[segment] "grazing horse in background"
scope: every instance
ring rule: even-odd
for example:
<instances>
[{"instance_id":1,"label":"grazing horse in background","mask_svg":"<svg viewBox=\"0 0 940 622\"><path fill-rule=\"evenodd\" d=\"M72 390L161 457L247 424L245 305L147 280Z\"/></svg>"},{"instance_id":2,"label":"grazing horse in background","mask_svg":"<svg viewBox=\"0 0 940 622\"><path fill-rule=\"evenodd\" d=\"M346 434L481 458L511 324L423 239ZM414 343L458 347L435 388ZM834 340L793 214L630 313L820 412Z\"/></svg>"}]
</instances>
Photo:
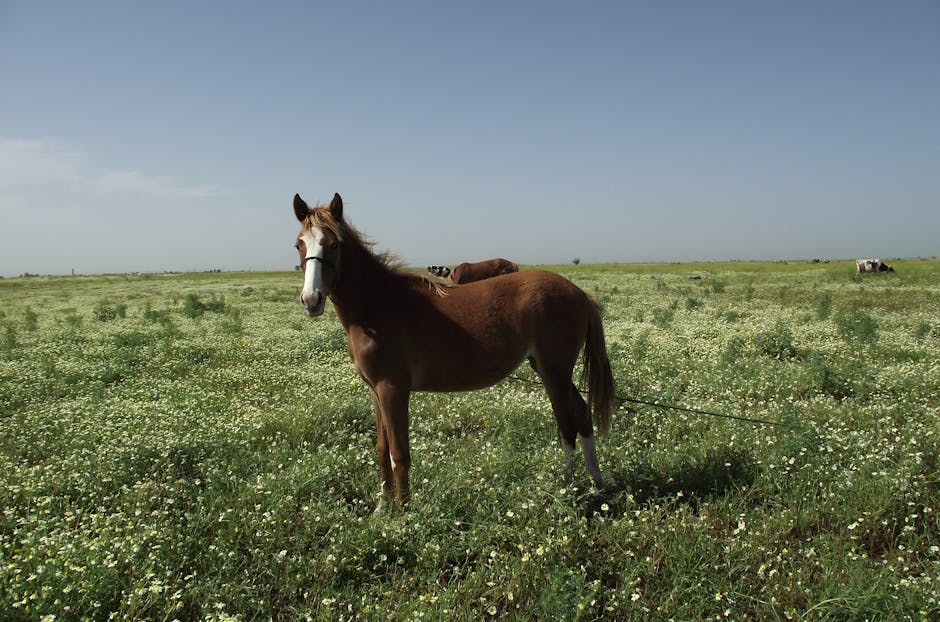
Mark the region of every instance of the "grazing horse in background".
<instances>
[{"instance_id":1,"label":"grazing horse in background","mask_svg":"<svg viewBox=\"0 0 940 622\"><path fill-rule=\"evenodd\" d=\"M895 272L894 268L885 263L880 259L857 259L856 262L857 270L857 274L868 273Z\"/></svg>"},{"instance_id":2,"label":"grazing horse in background","mask_svg":"<svg viewBox=\"0 0 940 622\"><path fill-rule=\"evenodd\" d=\"M453 270L451 276L454 283L463 284L486 279L495 276L517 272L519 271L518 265L508 260L501 258L496 258L480 262L470 263L466 262L458 264Z\"/></svg>"},{"instance_id":3,"label":"grazing horse in background","mask_svg":"<svg viewBox=\"0 0 940 622\"><path fill-rule=\"evenodd\" d=\"M371 392L377 430L376 449L383 493L376 511L380 511L396 486L398 503L403 506L409 497L408 474L411 462L409 435L409 396L412 391L469 391L490 386L505 378L526 358L542 380L553 409L560 441L570 468L576 439L579 435L587 472L599 486L602 480L595 447L592 417L600 433L608 431L615 391L598 304L586 293L559 274L537 270L519 272L456 287L443 285L425 274L406 272L372 251L372 246L344 219L342 199L337 193L329 205L310 208L298 194L294 198L294 210L301 227L296 242L304 275L300 300L310 316L320 316L329 297L346 333L350 358ZM572 381L572 372L583 345L583 381L588 389L589 407Z\"/></svg>"}]
</instances>

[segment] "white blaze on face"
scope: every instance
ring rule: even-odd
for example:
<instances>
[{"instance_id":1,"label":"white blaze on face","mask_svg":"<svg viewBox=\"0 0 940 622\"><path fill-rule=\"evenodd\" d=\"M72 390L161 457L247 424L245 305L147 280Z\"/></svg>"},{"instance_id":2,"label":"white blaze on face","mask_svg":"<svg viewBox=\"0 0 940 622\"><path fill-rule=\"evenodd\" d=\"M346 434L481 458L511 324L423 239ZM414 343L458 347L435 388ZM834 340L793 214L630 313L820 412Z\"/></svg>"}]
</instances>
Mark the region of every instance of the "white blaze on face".
<instances>
[{"instance_id":1,"label":"white blaze on face","mask_svg":"<svg viewBox=\"0 0 940 622\"><path fill-rule=\"evenodd\" d=\"M309 257L323 258L324 248L322 244L323 234L320 229L314 228L304 232L300 237L306 249L306 254L304 258L304 282L301 297L302 302L311 315L318 315L322 313L325 302L322 261L313 260L307 261Z\"/></svg>"}]
</instances>

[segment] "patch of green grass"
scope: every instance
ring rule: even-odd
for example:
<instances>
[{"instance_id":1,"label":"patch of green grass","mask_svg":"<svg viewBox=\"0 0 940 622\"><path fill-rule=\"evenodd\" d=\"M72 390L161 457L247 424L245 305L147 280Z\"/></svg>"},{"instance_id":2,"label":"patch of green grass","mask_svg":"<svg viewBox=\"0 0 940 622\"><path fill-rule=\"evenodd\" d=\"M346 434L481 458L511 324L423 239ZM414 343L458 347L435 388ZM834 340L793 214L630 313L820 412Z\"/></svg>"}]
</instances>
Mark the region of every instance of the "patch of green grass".
<instances>
[{"instance_id":1,"label":"patch of green grass","mask_svg":"<svg viewBox=\"0 0 940 622\"><path fill-rule=\"evenodd\" d=\"M39 328L38 317L31 307L27 306L23 308L22 316L24 328L28 331L34 331Z\"/></svg>"},{"instance_id":2,"label":"patch of green grass","mask_svg":"<svg viewBox=\"0 0 940 622\"><path fill-rule=\"evenodd\" d=\"M191 318L197 318L207 312L218 313L222 313L227 309L224 296L215 293L207 300L202 300L196 295L192 293L187 293L183 299L181 313L185 316Z\"/></svg>"},{"instance_id":3,"label":"patch of green grass","mask_svg":"<svg viewBox=\"0 0 940 622\"><path fill-rule=\"evenodd\" d=\"M817 320L824 321L830 318L832 306L832 298L831 294L827 292L819 300L816 311Z\"/></svg>"},{"instance_id":4,"label":"patch of green grass","mask_svg":"<svg viewBox=\"0 0 940 622\"><path fill-rule=\"evenodd\" d=\"M930 323L925 321L920 321L917 325L914 332L915 338L917 342L921 343L930 335L932 331L932 327Z\"/></svg>"},{"instance_id":5,"label":"patch of green grass","mask_svg":"<svg viewBox=\"0 0 940 622\"><path fill-rule=\"evenodd\" d=\"M3 328L3 332L2 341L0 341L0 349L2 352L5 359L12 360L14 356L14 350L16 346L16 331L12 325L6 324Z\"/></svg>"},{"instance_id":6,"label":"patch of green grass","mask_svg":"<svg viewBox=\"0 0 940 622\"><path fill-rule=\"evenodd\" d=\"M878 323L869 313L854 307L847 307L839 311L834 318L839 336L849 344L872 344L878 339Z\"/></svg>"},{"instance_id":7,"label":"patch of green grass","mask_svg":"<svg viewBox=\"0 0 940 622\"><path fill-rule=\"evenodd\" d=\"M678 307L677 301L673 301L670 305L662 307L657 307L652 310L652 321L657 326L664 329L669 327L675 318L675 313Z\"/></svg>"},{"instance_id":8,"label":"patch of green grass","mask_svg":"<svg viewBox=\"0 0 940 622\"><path fill-rule=\"evenodd\" d=\"M333 311L312 320L295 304L301 283L297 273L3 279L0 292L0 609L10 619L256 619L589 619L606 620L803 619L933 619L940 616L940 480L940 410L936 401L940 262L905 261L894 278L853 280L850 262L559 266L559 270L604 299L604 326L619 394L783 423L776 427L632 404L617 406L610 434L596 439L607 487L593 488L578 461L567 481L549 402L542 388L512 381L473 393L411 396L412 502L408 511L372 517L379 491L370 396L346 355L345 335Z\"/></svg>"},{"instance_id":9,"label":"patch of green grass","mask_svg":"<svg viewBox=\"0 0 940 622\"><path fill-rule=\"evenodd\" d=\"M107 322L125 318L127 308L125 304L116 304L105 301L102 301L95 305L92 311L93 317L98 321Z\"/></svg>"},{"instance_id":10,"label":"patch of green grass","mask_svg":"<svg viewBox=\"0 0 940 622\"><path fill-rule=\"evenodd\" d=\"M862 395L867 377L867 371L860 365L852 363L847 363L840 367L833 364L826 360L824 356L815 353L808 357L806 364L811 384L811 391L818 394L827 395L839 400Z\"/></svg>"},{"instance_id":11,"label":"patch of green grass","mask_svg":"<svg viewBox=\"0 0 940 622\"><path fill-rule=\"evenodd\" d=\"M79 330L82 326L83 320L77 308L70 307L62 310L62 313L60 318L64 325L73 333Z\"/></svg>"},{"instance_id":12,"label":"patch of green grass","mask_svg":"<svg viewBox=\"0 0 940 622\"><path fill-rule=\"evenodd\" d=\"M740 336L734 335L728 341L727 345L721 355L721 362L725 365L733 365L741 358L745 351L745 342Z\"/></svg>"},{"instance_id":13,"label":"patch of green grass","mask_svg":"<svg viewBox=\"0 0 940 622\"><path fill-rule=\"evenodd\" d=\"M772 358L783 360L796 358L799 354L797 349L793 342L793 336L791 330L782 320L778 320L772 329L759 332L754 339L756 346L760 352Z\"/></svg>"}]
</instances>

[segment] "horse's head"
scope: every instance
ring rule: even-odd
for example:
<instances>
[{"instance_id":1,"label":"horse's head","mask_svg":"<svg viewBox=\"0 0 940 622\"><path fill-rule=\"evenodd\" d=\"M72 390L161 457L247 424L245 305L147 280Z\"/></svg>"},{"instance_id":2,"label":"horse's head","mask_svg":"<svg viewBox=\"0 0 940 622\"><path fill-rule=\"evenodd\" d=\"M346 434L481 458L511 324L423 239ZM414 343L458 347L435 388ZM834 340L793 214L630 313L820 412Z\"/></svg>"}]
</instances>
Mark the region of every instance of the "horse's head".
<instances>
[{"instance_id":1,"label":"horse's head","mask_svg":"<svg viewBox=\"0 0 940 622\"><path fill-rule=\"evenodd\" d=\"M311 209L299 195L294 196L294 211L302 225L295 244L298 251L304 278L300 300L310 316L320 316L324 311L326 299L330 294L337 278L343 234L343 203L340 194L336 194L329 206L319 206Z\"/></svg>"}]
</instances>

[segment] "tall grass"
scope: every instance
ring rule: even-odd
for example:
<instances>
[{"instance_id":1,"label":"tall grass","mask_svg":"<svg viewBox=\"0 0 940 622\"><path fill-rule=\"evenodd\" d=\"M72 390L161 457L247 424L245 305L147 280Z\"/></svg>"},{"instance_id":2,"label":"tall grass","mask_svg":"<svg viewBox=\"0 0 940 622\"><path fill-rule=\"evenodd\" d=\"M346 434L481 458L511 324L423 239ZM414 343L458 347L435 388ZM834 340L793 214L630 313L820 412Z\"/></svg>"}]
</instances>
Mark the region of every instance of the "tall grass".
<instances>
[{"instance_id":1,"label":"tall grass","mask_svg":"<svg viewBox=\"0 0 940 622\"><path fill-rule=\"evenodd\" d=\"M511 381L474 393L412 396L413 500L408 512L373 516L378 490L371 402L345 353L345 337L333 312L311 320L294 303L300 284L296 273L53 278L0 280L0 609L5 619L318 619L607 619L611 620L832 619L930 620L940 616L940 417L938 262L897 262L898 273L854 281L846 264L719 264L640 266L562 266L558 269L604 300L605 331L620 394L782 422L783 426L760 425L623 404L597 448L609 487L598 491L581 472L565 482L549 403L540 387Z\"/></svg>"}]
</instances>

